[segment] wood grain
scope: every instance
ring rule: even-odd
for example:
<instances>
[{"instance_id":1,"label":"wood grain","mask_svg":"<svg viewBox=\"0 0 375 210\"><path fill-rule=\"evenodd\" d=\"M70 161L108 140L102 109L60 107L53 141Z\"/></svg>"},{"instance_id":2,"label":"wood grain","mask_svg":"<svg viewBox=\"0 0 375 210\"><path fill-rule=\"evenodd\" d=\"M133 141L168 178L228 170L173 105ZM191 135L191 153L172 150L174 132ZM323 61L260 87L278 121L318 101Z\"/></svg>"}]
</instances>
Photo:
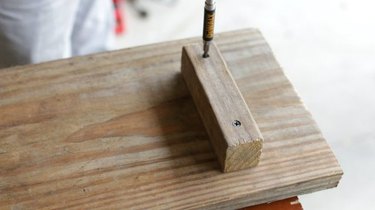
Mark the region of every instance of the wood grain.
<instances>
[{"instance_id":1,"label":"wood grain","mask_svg":"<svg viewBox=\"0 0 375 210\"><path fill-rule=\"evenodd\" d=\"M204 128L180 73L181 49L183 45L200 42L200 38L182 40L28 66L21 66L0 71L0 209L217 209L234 209L308 193L337 186L342 175L342 171L335 157L320 131L276 61L263 37L257 30L250 29L217 35L216 41L240 90L251 110L265 140L261 161L257 167L230 173L222 173L210 145Z\"/></svg>"},{"instance_id":2,"label":"wood grain","mask_svg":"<svg viewBox=\"0 0 375 210\"><path fill-rule=\"evenodd\" d=\"M225 62L217 46L213 42L210 52L210 57L206 58L202 58L202 46L197 44L184 46L182 51L181 70L184 79L208 134L210 140L219 162L222 168L223 172L231 172L256 166L259 162L261 153L263 138L254 119Z\"/></svg>"}]
</instances>

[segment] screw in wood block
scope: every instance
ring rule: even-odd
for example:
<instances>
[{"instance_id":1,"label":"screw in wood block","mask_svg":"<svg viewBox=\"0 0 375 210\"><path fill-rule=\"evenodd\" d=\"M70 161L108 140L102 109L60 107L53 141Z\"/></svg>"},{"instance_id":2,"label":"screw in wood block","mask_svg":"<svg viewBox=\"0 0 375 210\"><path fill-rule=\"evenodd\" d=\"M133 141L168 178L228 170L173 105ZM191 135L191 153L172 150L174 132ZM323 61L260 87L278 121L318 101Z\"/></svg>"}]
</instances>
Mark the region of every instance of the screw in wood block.
<instances>
[{"instance_id":1,"label":"screw in wood block","mask_svg":"<svg viewBox=\"0 0 375 210\"><path fill-rule=\"evenodd\" d=\"M202 58L201 45L197 45L184 46L182 52L181 71L196 106L206 129L215 152L224 172L229 172L254 167L259 163L263 142L263 138L254 119L223 58L220 52L214 43L210 52L210 57L206 58Z\"/></svg>"}]
</instances>

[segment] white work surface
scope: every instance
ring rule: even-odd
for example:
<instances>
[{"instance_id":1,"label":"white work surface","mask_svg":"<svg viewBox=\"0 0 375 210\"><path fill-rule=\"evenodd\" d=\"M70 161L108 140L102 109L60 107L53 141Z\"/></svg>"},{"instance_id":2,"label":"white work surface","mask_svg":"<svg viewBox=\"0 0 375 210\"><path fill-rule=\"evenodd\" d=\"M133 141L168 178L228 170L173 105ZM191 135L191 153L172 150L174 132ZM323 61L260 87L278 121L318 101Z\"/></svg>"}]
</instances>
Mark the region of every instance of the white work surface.
<instances>
[{"instance_id":1,"label":"white work surface","mask_svg":"<svg viewBox=\"0 0 375 210\"><path fill-rule=\"evenodd\" d=\"M217 8L216 31L220 32L251 27L259 28L273 49L281 65L314 117L337 157L344 171L344 176L338 188L299 197L305 209L334 210L373 209L375 205L375 182L373 178L375 171L375 38L375 2L370 0L309 0L305 1L295 0L217 0ZM140 45L201 35L201 27L203 19L203 0L177 0L175 4L169 5L161 3L167 1L147 0L141 0L140 6L144 6L149 12L149 17L145 20L138 18L134 10L129 5L125 5L127 26L127 33L118 39L118 48Z\"/></svg>"}]
</instances>

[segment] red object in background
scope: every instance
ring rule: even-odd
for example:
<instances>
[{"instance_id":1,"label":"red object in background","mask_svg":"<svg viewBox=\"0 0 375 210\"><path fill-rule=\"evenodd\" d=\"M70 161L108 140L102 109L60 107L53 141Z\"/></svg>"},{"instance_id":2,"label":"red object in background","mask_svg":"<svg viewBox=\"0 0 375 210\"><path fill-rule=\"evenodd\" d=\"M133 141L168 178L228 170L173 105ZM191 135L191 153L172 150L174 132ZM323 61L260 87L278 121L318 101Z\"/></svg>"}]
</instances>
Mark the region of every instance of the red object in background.
<instances>
[{"instance_id":1,"label":"red object in background","mask_svg":"<svg viewBox=\"0 0 375 210\"><path fill-rule=\"evenodd\" d=\"M241 209L242 210L303 210L303 208L300 202L299 201L298 197L292 197L294 198L289 198L284 200L272 202L270 203L262 204L254 206Z\"/></svg>"},{"instance_id":2,"label":"red object in background","mask_svg":"<svg viewBox=\"0 0 375 210\"><path fill-rule=\"evenodd\" d=\"M125 24L123 12L121 8L121 1L123 0L113 0L115 11L116 26L115 31L117 35L122 35L125 31Z\"/></svg>"}]
</instances>

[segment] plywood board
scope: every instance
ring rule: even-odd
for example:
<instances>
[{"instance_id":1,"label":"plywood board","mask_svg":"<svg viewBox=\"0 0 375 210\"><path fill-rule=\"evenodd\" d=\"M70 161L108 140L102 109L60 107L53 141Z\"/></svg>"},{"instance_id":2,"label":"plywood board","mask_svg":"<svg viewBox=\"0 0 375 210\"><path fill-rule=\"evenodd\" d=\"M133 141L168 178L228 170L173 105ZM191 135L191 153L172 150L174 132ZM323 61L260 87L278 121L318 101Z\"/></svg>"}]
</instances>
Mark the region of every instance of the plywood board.
<instances>
[{"instance_id":1,"label":"plywood board","mask_svg":"<svg viewBox=\"0 0 375 210\"><path fill-rule=\"evenodd\" d=\"M256 168L230 173L222 173L209 143L207 135L180 73L181 46L202 41L198 38L183 40L52 62L36 65L22 66L0 71L0 209L180 209L230 209L243 207L335 187L341 178L342 171L335 157L311 116L304 106L278 64L265 40L257 30L250 29L217 35L216 40L245 100L251 109L265 140L261 162Z\"/></svg>"}]
</instances>

